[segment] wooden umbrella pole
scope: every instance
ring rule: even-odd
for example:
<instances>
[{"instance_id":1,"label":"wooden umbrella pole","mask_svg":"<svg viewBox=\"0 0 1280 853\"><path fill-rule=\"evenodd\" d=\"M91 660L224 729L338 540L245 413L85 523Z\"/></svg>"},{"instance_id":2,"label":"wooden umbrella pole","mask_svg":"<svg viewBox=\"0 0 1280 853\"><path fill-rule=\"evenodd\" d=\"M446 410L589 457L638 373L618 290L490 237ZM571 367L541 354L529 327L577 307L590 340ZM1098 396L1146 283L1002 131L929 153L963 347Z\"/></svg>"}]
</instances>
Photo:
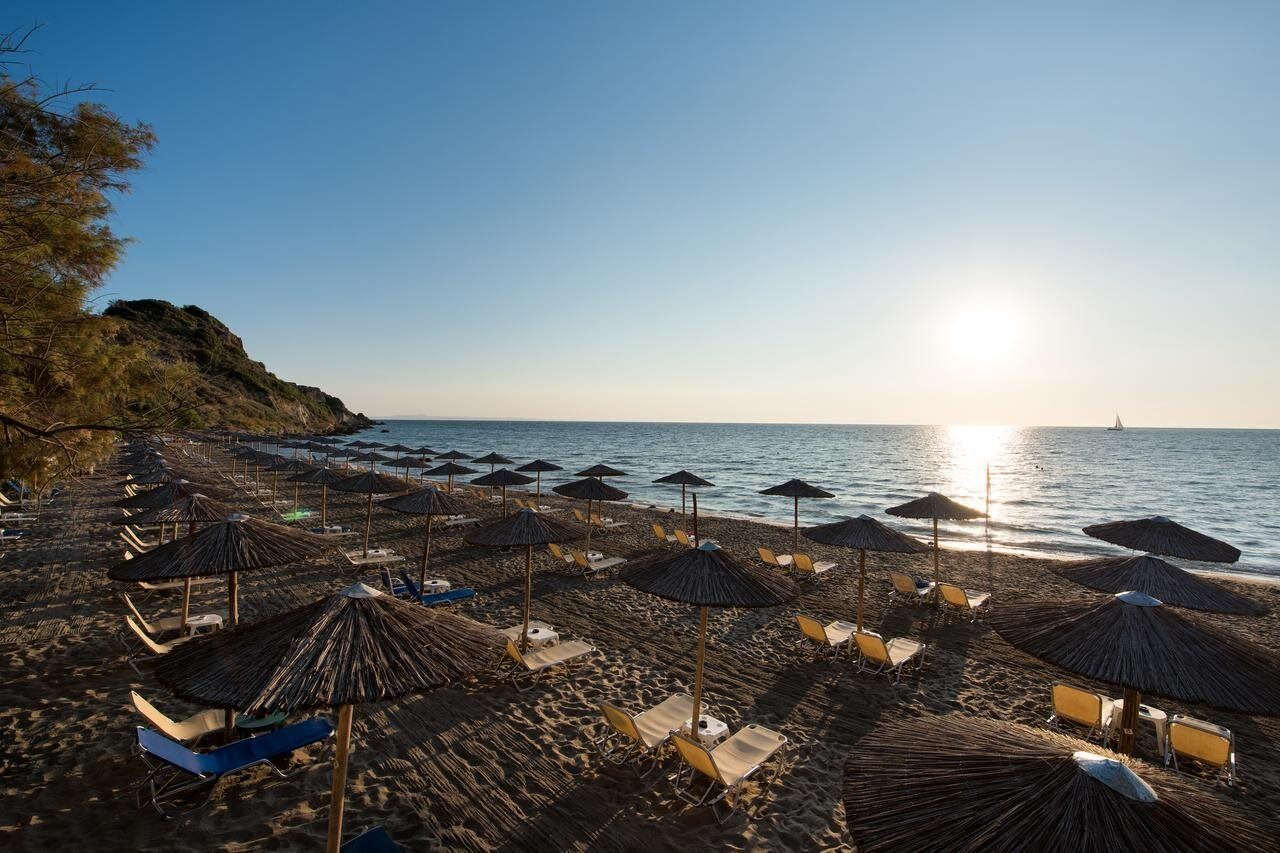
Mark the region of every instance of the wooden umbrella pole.
<instances>
[{"instance_id":1,"label":"wooden umbrella pole","mask_svg":"<svg viewBox=\"0 0 1280 853\"><path fill-rule=\"evenodd\" d=\"M228 585L229 605L229 619L232 627L238 625L238 572L231 572L229 575Z\"/></svg>"},{"instance_id":2,"label":"wooden umbrella pole","mask_svg":"<svg viewBox=\"0 0 1280 853\"><path fill-rule=\"evenodd\" d=\"M540 481L541 475L540 471L536 473L537 482L536 489L536 499L535 503L540 507L541 492Z\"/></svg>"},{"instance_id":3,"label":"wooden umbrella pole","mask_svg":"<svg viewBox=\"0 0 1280 853\"><path fill-rule=\"evenodd\" d=\"M322 484L322 496L321 519L321 527L323 528L327 526L327 485Z\"/></svg>"},{"instance_id":4,"label":"wooden umbrella pole","mask_svg":"<svg viewBox=\"0 0 1280 853\"><path fill-rule=\"evenodd\" d=\"M368 497L366 516L366 520L363 543L363 557L368 558L372 508L373 496L371 492Z\"/></svg>"},{"instance_id":5,"label":"wooden umbrella pole","mask_svg":"<svg viewBox=\"0 0 1280 853\"><path fill-rule=\"evenodd\" d=\"M938 518L933 518L933 536L934 578L934 582L940 582L938 534Z\"/></svg>"},{"instance_id":6,"label":"wooden umbrella pole","mask_svg":"<svg viewBox=\"0 0 1280 853\"><path fill-rule=\"evenodd\" d=\"M338 853L341 842L346 780L352 725L353 707L350 703L339 707L331 796L326 853Z\"/></svg>"},{"instance_id":7,"label":"wooden umbrella pole","mask_svg":"<svg viewBox=\"0 0 1280 853\"><path fill-rule=\"evenodd\" d=\"M1136 690L1126 687L1123 694L1123 708L1121 717L1119 750L1122 754L1133 755L1136 738L1136 730L1140 707L1141 696Z\"/></svg>"},{"instance_id":8,"label":"wooden umbrella pole","mask_svg":"<svg viewBox=\"0 0 1280 853\"><path fill-rule=\"evenodd\" d=\"M699 543L698 522L698 515L697 496L695 492L693 496L693 539L694 547L697 547Z\"/></svg>"},{"instance_id":9,"label":"wooden umbrella pole","mask_svg":"<svg viewBox=\"0 0 1280 853\"><path fill-rule=\"evenodd\" d=\"M294 503L293 508L295 515L299 508L299 488L300 484L295 482L294 491Z\"/></svg>"},{"instance_id":10,"label":"wooden umbrella pole","mask_svg":"<svg viewBox=\"0 0 1280 853\"><path fill-rule=\"evenodd\" d=\"M794 503L793 510L793 553L798 550L798 496L793 498Z\"/></svg>"},{"instance_id":11,"label":"wooden umbrella pole","mask_svg":"<svg viewBox=\"0 0 1280 853\"><path fill-rule=\"evenodd\" d=\"M505 485L501 488L502 510L502 516L505 518L507 515L507 502L506 487Z\"/></svg>"},{"instance_id":12,"label":"wooden umbrella pole","mask_svg":"<svg viewBox=\"0 0 1280 853\"><path fill-rule=\"evenodd\" d=\"M686 502L686 484L682 483L681 485L682 495L682 522L687 521Z\"/></svg>"},{"instance_id":13,"label":"wooden umbrella pole","mask_svg":"<svg viewBox=\"0 0 1280 853\"><path fill-rule=\"evenodd\" d=\"M426 537L424 547L424 552L419 589L420 594L425 588L427 577L431 544L433 515L428 514L426 524Z\"/></svg>"},{"instance_id":14,"label":"wooden umbrella pole","mask_svg":"<svg viewBox=\"0 0 1280 853\"><path fill-rule=\"evenodd\" d=\"M590 546L592 529L591 514L591 500L588 500L588 508L586 530L586 536L584 552L586 559L590 560Z\"/></svg>"},{"instance_id":15,"label":"wooden umbrella pole","mask_svg":"<svg viewBox=\"0 0 1280 853\"><path fill-rule=\"evenodd\" d=\"M690 726L690 736L697 740L700 718L702 689L708 614L707 606L701 606L700 611L699 641L696 658L693 708Z\"/></svg>"},{"instance_id":16,"label":"wooden umbrella pole","mask_svg":"<svg viewBox=\"0 0 1280 853\"><path fill-rule=\"evenodd\" d=\"M532 545L526 545L524 604L523 609L523 625L520 648L521 655L528 650L528 634L530 619L531 595L531 585L532 571L531 567Z\"/></svg>"},{"instance_id":17,"label":"wooden umbrella pole","mask_svg":"<svg viewBox=\"0 0 1280 853\"><path fill-rule=\"evenodd\" d=\"M278 472L274 471L273 470L272 491L273 512L277 498L278 482Z\"/></svg>"},{"instance_id":18,"label":"wooden umbrella pole","mask_svg":"<svg viewBox=\"0 0 1280 853\"><path fill-rule=\"evenodd\" d=\"M183 593L183 598L180 623L180 636L185 635L189 614L190 599L192 579L189 577L184 578Z\"/></svg>"},{"instance_id":19,"label":"wooden umbrella pole","mask_svg":"<svg viewBox=\"0 0 1280 853\"><path fill-rule=\"evenodd\" d=\"M858 599L855 624L857 634L862 632L864 605L865 571L865 563L866 549L859 549L859 569L858 592Z\"/></svg>"}]
</instances>

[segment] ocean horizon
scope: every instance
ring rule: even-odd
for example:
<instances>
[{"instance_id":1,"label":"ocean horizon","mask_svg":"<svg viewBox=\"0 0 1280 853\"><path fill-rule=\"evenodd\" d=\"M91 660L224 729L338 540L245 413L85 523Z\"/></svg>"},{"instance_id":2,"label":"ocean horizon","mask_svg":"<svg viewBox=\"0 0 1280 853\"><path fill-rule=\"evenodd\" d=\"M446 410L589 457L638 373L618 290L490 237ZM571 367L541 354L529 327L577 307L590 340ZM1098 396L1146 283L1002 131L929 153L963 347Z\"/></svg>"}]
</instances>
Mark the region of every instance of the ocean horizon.
<instances>
[{"instance_id":1,"label":"ocean horizon","mask_svg":"<svg viewBox=\"0 0 1280 853\"><path fill-rule=\"evenodd\" d=\"M977 548L1050 557L1095 556L1124 552L1080 532L1084 525L1139 516L1164 515L1241 548L1242 560L1230 566L1192 565L1187 566L1280 577L1280 505L1272 486L1280 477L1280 429L1132 427L1117 432L1095 427L938 426L873 424L806 424L381 418L381 424L351 437L479 455L495 451L521 463L541 457L566 469L543 477L543 489L570 479L573 471L603 461L629 472L611 482L628 493L630 502L679 509L680 489L651 482L682 467L717 484L699 492L700 511L790 524L791 501L759 494L760 490L797 476L834 493L831 499L800 501L802 526L867 512L923 539L930 534L929 524L885 517L885 508L935 490L980 510L987 506L986 477L990 470L990 522L941 523L943 547Z\"/></svg>"}]
</instances>

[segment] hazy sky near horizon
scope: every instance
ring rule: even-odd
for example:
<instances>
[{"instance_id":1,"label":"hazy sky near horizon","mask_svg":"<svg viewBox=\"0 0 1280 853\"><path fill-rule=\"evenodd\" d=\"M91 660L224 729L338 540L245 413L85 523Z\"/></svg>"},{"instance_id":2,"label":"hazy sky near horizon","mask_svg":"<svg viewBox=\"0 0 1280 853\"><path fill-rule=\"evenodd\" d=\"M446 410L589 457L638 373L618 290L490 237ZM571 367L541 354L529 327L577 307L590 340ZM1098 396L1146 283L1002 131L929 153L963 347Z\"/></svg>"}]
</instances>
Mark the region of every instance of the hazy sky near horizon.
<instances>
[{"instance_id":1,"label":"hazy sky near horizon","mask_svg":"<svg viewBox=\"0 0 1280 853\"><path fill-rule=\"evenodd\" d=\"M5 29L42 21L28 62L45 79L100 83L102 100L127 119L152 123L160 144L118 209L116 229L137 239L102 298L158 297L211 310L280 377L320 386L371 415L724 421L1104 424L1118 411L1130 425L1280 427L1280 5L1261 3L383 3L21 3L7 5Z\"/></svg>"}]
</instances>

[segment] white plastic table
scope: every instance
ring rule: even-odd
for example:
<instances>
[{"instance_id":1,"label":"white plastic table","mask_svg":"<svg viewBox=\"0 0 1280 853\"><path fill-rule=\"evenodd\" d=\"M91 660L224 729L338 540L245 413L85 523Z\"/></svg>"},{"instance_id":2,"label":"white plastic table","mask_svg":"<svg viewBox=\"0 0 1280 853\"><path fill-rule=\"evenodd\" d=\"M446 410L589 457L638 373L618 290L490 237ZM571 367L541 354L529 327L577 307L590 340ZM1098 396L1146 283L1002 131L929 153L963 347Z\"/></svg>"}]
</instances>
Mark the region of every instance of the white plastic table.
<instances>
[{"instance_id":1,"label":"white plastic table","mask_svg":"<svg viewBox=\"0 0 1280 853\"><path fill-rule=\"evenodd\" d=\"M703 714L699 718L699 729L697 738L704 746L709 748L717 744L728 735L728 725L720 719ZM692 721L691 717L683 725L681 730L685 735L689 734Z\"/></svg>"},{"instance_id":2,"label":"white plastic table","mask_svg":"<svg viewBox=\"0 0 1280 853\"><path fill-rule=\"evenodd\" d=\"M222 626L223 620L221 615L214 613L206 613L189 616L186 623L186 628L189 635L194 635L201 632L202 629L213 630L219 630Z\"/></svg>"},{"instance_id":3,"label":"white plastic table","mask_svg":"<svg viewBox=\"0 0 1280 853\"><path fill-rule=\"evenodd\" d=\"M1138 716L1140 721L1145 721L1151 723L1155 731L1156 742L1158 751L1162 759L1167 755L1167 742L1168 716L1166 712L1146 704L1140 704ZM1124 699L1116 699L1113 705L1111 724L1112 729L1118 731L1121 721L1124 704Z\"/></svg>"},{"instance_id":4,"label":"white plastic table","mask_svg":"<svg viewBox=\"0 0 1280 853\"><path fill-rule=\"evenodd\" d=\"M444 579L436 578L426 580L422 592L424 594L437 594L447 592L452 588L450 582Z\"/></svg>"},{"instance_id":5,"label":"white plastic table","mask_svg":"<svg viewBox=\"0 0 1280 853\"><path fill-rule=\"evenodd\" d=\"M558 633L551 629L536 627L530 627L527 633L528 641L531 648L539 648L550 645L553 645L558 642Z\"/></svg>"}]
</instances>

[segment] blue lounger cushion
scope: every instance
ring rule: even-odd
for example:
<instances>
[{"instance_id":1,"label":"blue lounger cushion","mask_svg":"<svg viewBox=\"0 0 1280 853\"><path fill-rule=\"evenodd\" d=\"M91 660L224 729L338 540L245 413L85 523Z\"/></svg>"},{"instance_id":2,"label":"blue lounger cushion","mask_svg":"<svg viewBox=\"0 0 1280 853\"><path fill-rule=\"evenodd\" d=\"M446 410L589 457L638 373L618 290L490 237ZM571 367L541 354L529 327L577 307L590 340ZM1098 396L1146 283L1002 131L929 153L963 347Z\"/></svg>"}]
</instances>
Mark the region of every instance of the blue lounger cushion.
<instances>
[{"instance_id":1,"label":"blue lounger cushion","mask_svg":"<svg viewBox=\"0 0 1280 853\"><path fill-rule=\"evenodd\" d=\"M425 595L421 596L421 602L425 605L429 606L449 603L470 598L475 596L475 590L471 588L459 588L440 593Z\"/></svg>"},{"instance_id":2,"label":"blue lounger cushion","mask_svg":"<svg viewBox=\"0 0 1280 853\"><path fill-rule=\"evenodd\" d=\"M327 739L333 735L333 725L326 719L317 717L287 726L268 733L236 741L207 753L197 753L155 731L139 726L136 731L138 745L141 750L167 764L197 776L220 776Z\"/></svg>"},{"instance_id":3,"label":"blue lounger cushion","mask_svg":"<svg viewBox=\"0 0 1280 853\"><path fill-rule=\"evenodd\" d=\"M397 853L403 849L392 839L383 827L376 826L341 845L340 853Z\"/></svg>"}]
</instances>

